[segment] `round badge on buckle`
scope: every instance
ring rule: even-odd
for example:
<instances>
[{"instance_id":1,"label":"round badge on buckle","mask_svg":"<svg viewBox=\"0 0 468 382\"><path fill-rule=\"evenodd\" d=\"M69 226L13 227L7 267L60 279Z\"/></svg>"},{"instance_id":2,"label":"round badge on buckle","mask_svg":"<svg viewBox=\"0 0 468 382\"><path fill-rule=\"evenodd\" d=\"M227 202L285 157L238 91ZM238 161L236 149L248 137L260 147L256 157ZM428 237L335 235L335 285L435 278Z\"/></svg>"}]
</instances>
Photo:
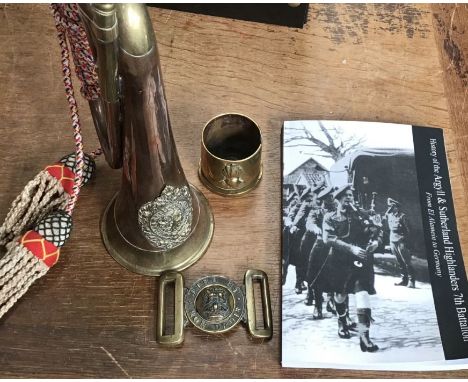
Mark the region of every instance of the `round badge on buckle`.
<instances>
[{"instance_id":1,"label":"round badge on buckle","mask_svg":"<svg viewBox=\"0 0 468 382\"><path fill-rule=\"evenodd\" d=\"M228 331L240 322L244 318L245 312L245 297L241 289L231 280L223 276L207 276L195 282L185 293L184 304L185 314L188 320L197 328L205 332L212 333L220 333Z\"/></svg>"}]
</instances>

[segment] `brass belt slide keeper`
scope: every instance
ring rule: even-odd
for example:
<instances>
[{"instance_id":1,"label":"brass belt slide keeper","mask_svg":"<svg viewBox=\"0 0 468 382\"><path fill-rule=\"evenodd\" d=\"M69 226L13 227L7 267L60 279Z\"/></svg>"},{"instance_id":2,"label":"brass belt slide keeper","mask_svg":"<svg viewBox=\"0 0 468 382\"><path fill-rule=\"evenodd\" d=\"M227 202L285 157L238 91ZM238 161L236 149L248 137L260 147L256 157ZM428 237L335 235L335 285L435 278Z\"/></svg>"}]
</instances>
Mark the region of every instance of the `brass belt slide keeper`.
<instances>
[{"instance_id":1,"label":"brass belt slide keeper","mask_svg":"<svg viewBox=\"0 0 468 382\"><path fill-rule=\"evenodd\" d=\"M271 339L273 334L272 325L272 317L270 296L268 280L266 273L260 270L254 270L250 269L246 271L244 281L245 285L247 312L247 321L249 333L255 338ZM256 313L254 291L254 280L259 280L260 282L262 305L264 324L264 328L259 329L256 324L257 318Z\"/></svg>"},{"instance_id":2,"label":"brass belt slide keeper","mask_svg":"<svg viewBox=\"0 0 468 382\"><path fill-rule=\"evenodd\" d=\"M184 310L183 306L184 290L184 284L183 277L180 273L174 272L168 272L170 273L165 273L160 277L159 294L158 302L157 329L156 336L159 343L164 345L173 346L180 345L184 340ZM173 334L164 334L166 324L165 305L165 296L166 288L170 283L174 283L174 330Z\"/></svg>"}]
</instances>

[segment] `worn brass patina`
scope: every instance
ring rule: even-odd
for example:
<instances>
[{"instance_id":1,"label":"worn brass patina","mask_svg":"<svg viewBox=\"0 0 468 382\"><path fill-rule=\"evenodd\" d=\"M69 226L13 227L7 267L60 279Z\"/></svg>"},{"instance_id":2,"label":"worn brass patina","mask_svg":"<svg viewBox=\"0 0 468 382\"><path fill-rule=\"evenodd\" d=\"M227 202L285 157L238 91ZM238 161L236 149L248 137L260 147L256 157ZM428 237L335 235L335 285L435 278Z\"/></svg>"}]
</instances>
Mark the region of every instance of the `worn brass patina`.
<instances>
[{"instance_id":1,"label":"worn brass patina","mask_svg":"<svg viewBox=\"0 0 468 382\"><path fill-rule=\"evenodd\" d=\"M204 332L214 334L227 332L241 322L246 324L249 332L254 338L271 339L272 335L272 318L269 288L267 275L263 271L257 270L249 270L245 273L244 286L239 286L234 282L226 277L217 275L203 277L184 290L182 274L175 272L164 273L160 279L160 287L158 296L157 341L164 345L179 345L184 341L183 327L191 325ZM166 323L166 289L170 283L174 283L174 330L170 333L165 333ZM253 284L257 279L260 283L262 305L263 323L263 328L257 328L257 318Z\"/></svg>"},{"instance_id":2,"label":"worn brass patina","mask_svg":"<svg viewBox=\"0 0 468 382\"><path fill-rule=\"evenodd\" d=\"M137 273L156 276L167 270L181 270L187 268L204 254L212 238L214 223L211 210L205 197L193 186L188 184L181 166L172 134L156 42L151 22L145 6L141 4L81 4L80 9L90 43L96 58L101 92L99 99L90 101L91 112L106 159L112 168L123 168L121 188L106 209L101 221L101 234L107 250L120 264Z\"/></svg>"},{"instance_id":3,"label":"worn brass patina","mask_svg":"<svg viewBox=\"0 0 468 382\"><path fill-rule=\"evenodd\" d=\"M203 129L201 141L201 156L199 168L199 177L206 187L216 193L226 196L241 196L252 190L259 182L262 176L262 164L261 159L262 141L261 132L257 124L250 118L240 114L230 113L217 116L210 120Z\"/></svg>"}]
</instances>

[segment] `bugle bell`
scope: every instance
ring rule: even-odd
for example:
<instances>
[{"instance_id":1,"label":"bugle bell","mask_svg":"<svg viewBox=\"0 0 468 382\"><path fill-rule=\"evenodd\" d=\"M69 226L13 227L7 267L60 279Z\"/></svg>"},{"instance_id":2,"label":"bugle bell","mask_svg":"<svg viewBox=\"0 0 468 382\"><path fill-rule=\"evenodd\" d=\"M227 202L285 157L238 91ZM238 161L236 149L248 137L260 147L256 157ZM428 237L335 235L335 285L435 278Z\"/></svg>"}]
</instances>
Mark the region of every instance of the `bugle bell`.
<instances>
[{"instance_id":1,"label":"bugle bell","mask_svg":"<svg viewBox=\"0 0 468 382\"><path fill-rule=\"evenodd\" d=\"M99 98L90 101L92 116L106 159L112 168L122 168L121 188L104 211L101 222L101 233L105 246L114 259L128 269L141 274L154 276L168 270L180 271L191 265L204 254L212 238L214 226L213 218L209 204L201 192L187 182L181 166L172 134L156 42L151 21L145 6L141 4L80 4L80 10L90 44L96 59L101 93Z\"/></svg>"}]
</instances>

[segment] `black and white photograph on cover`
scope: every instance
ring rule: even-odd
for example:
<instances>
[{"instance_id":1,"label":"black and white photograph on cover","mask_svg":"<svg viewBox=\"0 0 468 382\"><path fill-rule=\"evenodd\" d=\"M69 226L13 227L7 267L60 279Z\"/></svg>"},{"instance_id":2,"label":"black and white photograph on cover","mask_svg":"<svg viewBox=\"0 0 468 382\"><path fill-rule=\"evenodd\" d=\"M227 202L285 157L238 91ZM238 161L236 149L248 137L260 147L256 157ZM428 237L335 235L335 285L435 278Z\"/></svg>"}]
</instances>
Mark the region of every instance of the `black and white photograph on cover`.
<instances>
[{"instance_id":1,"label":"black and white photograph on cover","mask_svg":"<svg viewBox=\"0 0 468 382\"><path fill-rule=\"evenodd\" d=\"M282 364L286 367L322 367L373 368L383 364L390 370L394 363L400 370L405 363L440 361L444 359L429 275L414 154L412 126L386 123L330 121L285 121L283 134L282 243L283 284L282 303Z\"/></svg>"}]
</instances>

